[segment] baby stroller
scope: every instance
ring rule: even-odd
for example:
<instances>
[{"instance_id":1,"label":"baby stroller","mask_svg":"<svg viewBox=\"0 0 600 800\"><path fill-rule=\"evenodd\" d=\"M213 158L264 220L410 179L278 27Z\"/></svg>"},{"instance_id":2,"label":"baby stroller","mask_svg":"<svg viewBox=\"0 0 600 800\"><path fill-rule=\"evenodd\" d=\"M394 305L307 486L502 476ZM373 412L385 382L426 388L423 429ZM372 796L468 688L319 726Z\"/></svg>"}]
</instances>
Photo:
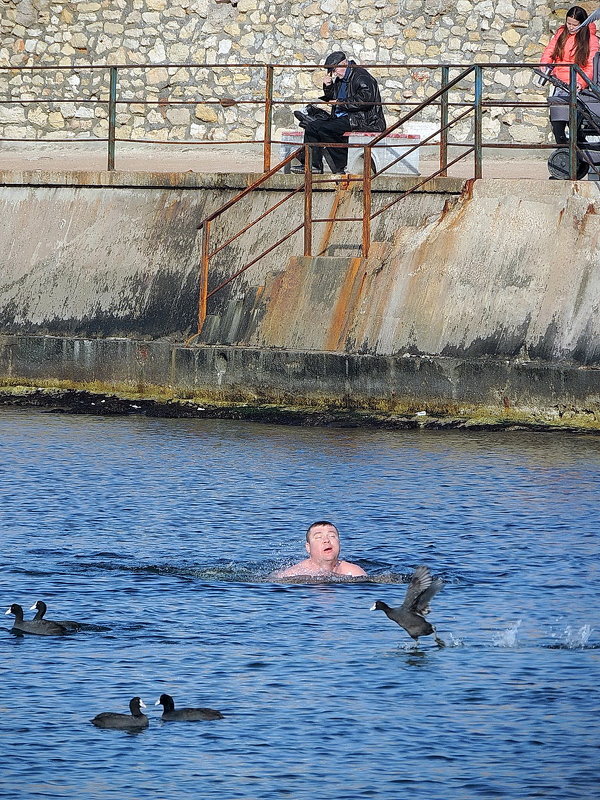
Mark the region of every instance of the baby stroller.
<instances>
[{"instance_id":1,"label":"baby stroller","mask_svg":"<svg viewBox=\"0 0 600 800\"><path fill-rule=\"evenodd\" d=\"M578 180L584 179L591 168L596 177L600 171L600 142L588 142L586 137L600 137L600 51L594 58L593 83L577 93L576 99L577 113L577 169L576 176ZM535 71L556 87L557 92L548 98L551 121L569 121L569 86L549 73ZM551 178L564 180L569 178L569 145L559 147L551 153L548 159L548 168Z\"/></svg>"}]
</instances>

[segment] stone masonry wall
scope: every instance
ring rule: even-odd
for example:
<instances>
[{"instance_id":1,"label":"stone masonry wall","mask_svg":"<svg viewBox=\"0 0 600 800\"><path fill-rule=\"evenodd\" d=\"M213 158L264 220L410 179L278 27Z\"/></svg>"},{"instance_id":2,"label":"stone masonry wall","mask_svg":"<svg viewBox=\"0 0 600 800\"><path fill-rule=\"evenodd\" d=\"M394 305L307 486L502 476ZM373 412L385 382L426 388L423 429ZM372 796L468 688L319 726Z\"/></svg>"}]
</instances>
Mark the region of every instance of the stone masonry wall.
<instances>
[{"instance_id":1,"label":"stone masonry wall","mask_svg":"<svg viewBox=\"0 0 600 800\"><path fill-rule=\"evenodd\" d=\"M75 67L64 71L53 69L0 69L0 136L6 138L107 137L108 68L91 70L89 65L120 65L118 85L119 99L117 129L118 138L167 141L261 139L264 133L263 117L264 68L226 66L234 64L319 64L331 50L342 49L362 64L414 64L423 66L372 69L382 87L383 101L399 103L386 109L388 123L410 109L401 103L424 99L440 85L440 73L424 66L441 61L452 64L536 62L569 5L539 0L402 0L394 4L381 0L269 0L241 0L236 4L205 0L0 0L0 67ZM543 142L549 137L546 109L487 109L483 120L486 141ZM498 100L543 100L547 91L534 88L530 70L495 66L484 70L485 97ZM306 69L275 69L275 100L312 100L319 96L323 71ZM291 105L275 105L274 128L292 125ZM465 121L454 129L453 138L463 140L470 135L471 122ZM472 96L472 82L452 99ZM432 121L436 115L432 109L417 121ZM193 67L202 63L222 65L217 69ZM231 105L230 97L248 102ZM583 4L591 10L598 3Z\"/></svg>"}]
</instances>

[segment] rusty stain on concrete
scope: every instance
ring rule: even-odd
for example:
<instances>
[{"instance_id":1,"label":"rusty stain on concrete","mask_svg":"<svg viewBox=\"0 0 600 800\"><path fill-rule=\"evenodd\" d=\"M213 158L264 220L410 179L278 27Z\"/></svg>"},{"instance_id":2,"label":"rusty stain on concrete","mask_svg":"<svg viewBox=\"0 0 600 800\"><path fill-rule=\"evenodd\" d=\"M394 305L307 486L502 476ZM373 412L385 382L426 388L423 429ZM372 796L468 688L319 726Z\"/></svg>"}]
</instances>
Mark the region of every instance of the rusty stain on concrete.
<instances>
[{"instance_id":1,"label":"rusty stain on concrete","mask_svg":"<svg viewBox=\"0 0 600 800\"><path fill-rule=\"evenodd\" d=\"M515 181L508 187L500 181L475 183L452 205L441 203L438 213L416 225L402 225L381 254L375 249L366 263L356 258L291 259L281 277L262 298L267 312L250 339L240 339L238 343L289 348L303 346L309 349L342 352L440 354L462 357L518 357L520 353L547 360L576 358L588 364L600 363L600 326L598 322L600 283L597 211L600 206L593 187L575 189L567 183L548 194L527 181L527 190L515 194ZM563 254L570 253L568 270ZM561 216L571 224L558 224Z\"/></svg>"},{"instance_id":2,"label":"rusty stain on concrete","mask_svg":"<svg viewBox=\"0 0 600 800\"><path fill-rule=\"evenodd\" d=\"M363 284L362 280L356 282L360 270L364 278L363 258L349 259L348 269L337 296L337 300L334 306L324 350L343 351L348 333L348 327L360 298L360 290Z\"/></svg>"},{"instance_id":3,"label":"rusty stain on concrete","mask_svg":"<svg viewBox=\"0 0 600 800\"><path fill-rule=\"evenodd\" d=\"M406 198L389 213L377 218L372 235L386 244L373 246L369 260L358 259L359 223L341 223L314 231L336 255L301 259L301 234L257 264L212 300L203 343L384 355L402 354L513 359L526 352L529 358L571 360L590 365L600 364L600 257L598 248L600 199L593 183L483 180L466 184L462 196L429 190ZM235 194L251 177L208 179L194 191L168 188L163 175L161 188L115 186L80 188L72 174L70 185L4 187L0 193L3 228L0 234L0 332L84 336L183 339L195 323L198 280L198 247L197 222ZM215 261L211 285L233 274L248 257L267 246L302 211L284 206ZM297 183L299 176L281 176L240 205L216 230L215 242L223 241L240 228L240 221L254 218ZM315 218L327 217L332 207L344 216L360 216L361 192L329 188L314 193Z\"/></svg>"},{"instance_id":4,"label":"rusty stain on concrete","mask_svg":"<svg viewBox=\"0 0 600 800\"><path fill-rule=\"evenodd\" d=\"M335 190L331 206L327 216L331 221L325 224L321 239L316 251L316 255L324 255L329 246L334 228L335 220L338 216L339 209L343 199L346 197L351 185L348 181L340 181Z\"/></svg>"}]
</instances>

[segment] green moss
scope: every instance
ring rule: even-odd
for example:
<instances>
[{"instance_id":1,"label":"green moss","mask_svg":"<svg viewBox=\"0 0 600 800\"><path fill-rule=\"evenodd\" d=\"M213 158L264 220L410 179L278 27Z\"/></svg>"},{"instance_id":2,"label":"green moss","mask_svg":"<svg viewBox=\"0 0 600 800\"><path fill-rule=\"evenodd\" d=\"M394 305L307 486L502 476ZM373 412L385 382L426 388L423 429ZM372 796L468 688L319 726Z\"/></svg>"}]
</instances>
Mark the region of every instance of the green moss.
<instances>
[{"instance_id":1,"label":"green moss","mask_svg":"<svg viewBox=\"0 0 600 800\"><path fill-rule=\"evenodd\" d=\"M419 404L385 400L358 407L351 407L347 399L316 397L297 398L285 395L259 397L241 392L235 397L225 397L222 393L200 394L192 390L162 386L121 383L76 383L65 381L35 381L19 379L0 379L0 404L40 406L56 406L79 413L98 413L98 401L103 400L102 413L150 413L154 416L222 417L275 423L322 426L447 429L562 430L589 432L600 431L600 408L586 409L559 407L542 411L533 411L468 405L431 403ZM128 404L135 400L135 407Z\"/></svg>"}]
</instances>

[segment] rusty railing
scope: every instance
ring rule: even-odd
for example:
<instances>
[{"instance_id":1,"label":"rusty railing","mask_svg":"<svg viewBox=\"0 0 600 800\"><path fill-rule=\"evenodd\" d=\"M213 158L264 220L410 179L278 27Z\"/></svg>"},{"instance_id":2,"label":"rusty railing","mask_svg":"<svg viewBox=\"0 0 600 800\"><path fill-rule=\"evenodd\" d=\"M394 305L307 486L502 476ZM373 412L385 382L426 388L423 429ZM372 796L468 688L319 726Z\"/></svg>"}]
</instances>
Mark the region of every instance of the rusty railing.
<instances>
[{"instance_id":1,"label":"rusty railing","mask_svg":"<svg viewBox=\"0 0 600 800\"><path fill-rule=\"evenodd\" d=\"M46 65L0 66L0 90L4 83L9 96L0 98L0 107L19 105L52 106L71 103L105 107L108 123L107 136L57 136L44 134L40 137L0 137L0 142L38 142L72 144L107 143L107 170L114 170L117 156L117 144L122 143L198 146L235 145L253 143L262 147L263 172L270 170L273 145L278 143L273 137L273 112L279 106L303 105L307 100L274 95L276 71L299 71L322 69L322 65L281 64L277 63L201 64L168 63L140 65L128 64L104 65ZM253 106L263 107L263 137L259 139L173 139L139 138L131 136L119 136L118 110L132 106L163 109L167 107L192 106L198 104L223 108ZM262 73L260 94L253 97L210 97L198 96L188 99L179 99L175 96L142 97L125 95L121 86L127 73L143 72L158 68L169 70L249 71ZM78 75L89 73L92 77L106 75L101 86L90 89L89 96L81 97L73 92L67 96L54 96L55 83L50 76L54 72ZM39 97L16 97L3 77L26 72L49 75ZM470 65L458 64L422 64L410 63L363 65L370 69L386 70L392 73L396 70L441 72L441 86L447 84L450 70L462 71ZM505 100L483 102L477 113L481 114L483 108L539 108L547 106L545 102ZM519 63L511 64L500 62L474 66L475 70L483 70L532 68L537 65ZM420 102L408 99L381 102L386 108L399 109L422 106ZM443 116L451 106L465 105L464 101L450 103L442 93L440 102L443 128ZM493 144L498 147L521 148L539 146L505 142ZM31 87L26 86L27 93L31 95ZM429 106L435 106L437 101L430 101ZM309 102L319 102L314 98L309 98ZM442 151L447 143L442 141L441 146Z\"/></svg>"},{"instance_id":2,"label":"rusty railing","mask_svg":"<svg viewBox=\"0 0 600 800\"><path fill-rule=\"evenodd\" d=\"M299 231L303 229L304 256L311 256L313 223L346 222L356 222L362 224L362 257L368 256L371 240L371 220L438 175L445 175L448 168L471 153L476 152L475 172L479 177L481 173L481 147L472 146L448 163L448 129L474 111L480 130L482 73L474 66L469 66L453 79L449 79L449 67L445 66L443 74L445 81L442 87L389 127L364 148L363 175L346 178L346 182L359 181L363 183L363 208L361 217L313 218L312 196L314 184L330 183L339 179L313 179L309 145L296 149L232 199L204 219L200 226L202 233L197 331L187 341L188 345L201 333L207 314L207 304L209 299L268 254ZM300 192L304 193L303 221L215 287L209 291L210 262L214 257L251 228L294 196ZM245 197L258 188L298 156L303 149L304 181L254 220L242 228L217 247L211 250L211 227L213 222ZM371 210L372 180L419 147L428 143L438 135L442 136L440 150L440 166L438 170L373 214ZM440 129L431 134L378 172L371 174L371 155L373 147L378 147L380 142L424 109L435 103L443 97ZM448 93L475 70L475 102L452 120L448 119L449 108ZM329 145L322 143L313 146L353 147L353 145Z\"/></svg>"},{"instance_id":3,"label":"rusty railing","mask_svg":"<svg viewBox=\"0 0 600 800\"><path fill-rule=\"evenodd\" d=\"M202 221L202 247L197 331L188 341L195 339L200 333L206 317L208 300L252 266L294 235L303 230L303 253L308 256L312 255L313 224L317 223L354 222L361 224L361 249L363 257L367 257L371 247L371 222L434 178L447 176L449 168L469 156L473 156L473 179L481 178L484 148L513 149L555 149L556 145L545 143L484 142L482 124L484 111L496 108L547 108L547 102L532 101L484 99L484 71L501 68L538 70L541 65L496 63L483 65L421 64L400 64L364 65L370 69L441 70L440 88L420 102L406 99L380 103L387 107L411 109L366 145L334 145L321 142L310 147L359 147L363 149L363 175L326 178L313 177L310 171L311 160L308 147L304 145L304 174L302 182L271 207L212 250L212 223L294 160L303 148L294 150L272 167L272 145L283 143L273 139L273 114L276 107L305 104L306 99L276 98L274 90L276 69L295 70L323 69L322 65L256 64L207 64L44 66L0 67L0 80L6 72L27 71L67 70L74 73L108 71L108 91L106 96L99 90L89 97L0 98L0 105L69 103L98 104L107 106L107 137L77 138L46 137L34 140L16 137L0 137L0 142L17 142L30 141L73 143L105 142L107 146L107 168L114 171L117 143L203 145L207 146L248 144L250 140L172 140L123 137L118 136L117 113L120 107L129 105L158 106L218 105L224 108L249 105L263 105L264 136L253 143L262 146L263 174L248 187ZM119 76L123 71L153 69L158 67L221 70L258 69L264 73L261 97L242 98L190 99L124 97L119 91ZM299 193L304 194L302 222L209 291L210 261L241 236ZM439 166L434 172L419 180L376 211L372 210L372 182L416 150L433 143L439 147ZM378 171L371 168L373 150L384 146L384 139L423 111L436 112L440 127ZM342 179L345 185L362 183L362 213L360 217L313 218L313 189L324 183L339 183ZM570 65L570 79L568 89L569 131L577 128L577 76L583 77L590 91L600 99L600 92L577 66ZM450 142L449 131L468 116L473 118L472 140ZM568 144L569 177L575 180L581 151L576 136L570 136ZM472 76L473 86L465 88L469 98L451 99L450 92ZM459 155L449 160L450 146L464 148ZM459 112L450 120L451 109ZM460 74L450 78L452 69Z\"/></svg>"},{"instance_id":4,"label":"rusty railing","mask_svg":"<svg viewBox=\"0 0 600 800\"><path fill-rule=\"evenodd\" d=\"M187 342L193 341L201 332L207 313L207 300L292 236L303 230L304 256L311 256L313 223L354 222L361 223L361 249L363 257L368 257L371 243L371 221L435 178L446 176L449 168L473 153L473 180L482 177L483 148L498 146L498 143L484 143L482 132L483 110L501 104L483 101L483 65L470 65L451 80L449 65L442 65L442 87L429 96L366 145L353 145L363 148L363 175L343 178L347 182L362 182L362 217L313 218L312 198L314 185L337 182L339 178L313 178L310 169L311 159L308 146L304 144L304 181L282 199L215 249L211 250L211 224L218 217L264 183L301 153L302 148L296 149L247 188L204 220L202 224L202 247L197 331ZM303 221L209 292L210 260L228 245L299 192L304 192ZM372 212L372 184L374 180L414 151L439 137L439 168L414 184L377 211ZM434 105L440 105L440 127L378 171L372 172L372 150L381 146L385 138L421 112ZM449 140L448 132L452 127L471 114L473 115L473 142L463 143L465 150L449 162L448 157ZM449 102L449 92L472 74L474 79L473 102ZM590 86L589 79L576 67L571 67L569 104L570 108L569 129L576 130L576 86L577 74L581 74ZM569 143L569 174L572 179L576 175L578 151L577 136L571 136ZM450 121L449 116L450 107L468 106ZM352 147L352 145L314 144L310 147ZM540 143L539 147L556 147Z\"/></svg>"}]
</instances>

